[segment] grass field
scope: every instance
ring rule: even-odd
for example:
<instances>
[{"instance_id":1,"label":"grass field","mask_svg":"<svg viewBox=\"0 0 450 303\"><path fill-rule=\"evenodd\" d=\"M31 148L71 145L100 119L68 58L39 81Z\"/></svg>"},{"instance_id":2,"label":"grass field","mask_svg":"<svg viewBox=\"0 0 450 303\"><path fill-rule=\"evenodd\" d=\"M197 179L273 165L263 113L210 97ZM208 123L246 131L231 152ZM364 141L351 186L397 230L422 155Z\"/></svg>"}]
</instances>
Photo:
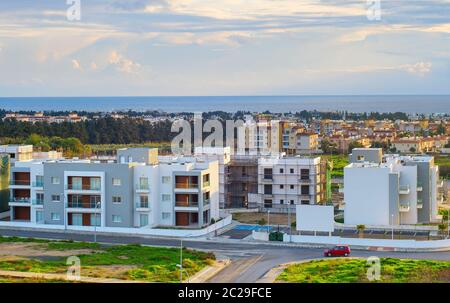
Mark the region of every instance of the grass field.
<instances>
[{"instance_id":1,"label":"grass field","mask_svg":"<svg viewBox=\"0 0 450 303\"><path fill-rule=\"evenodd\" d=\"M331 160L333 164L333 169L331 175L334 178L342 178L344 173L344 167L348 165L349 164L348 157L347 155L323 155L320 157L322 157L327 160Z\"/></svg>"},{"instance_id":2,"label":"grass field","mask_svg":"<svg viewBox=\"0 0 450 303\"><path fill-rule=\"evenodd\" d=\"M65 273L68 267L66 261L68 256L75 255L80 258L82 276L131 280L141 280L155 282L177 282L179 278L179 270L175 264L179 264L180 254L179 249L171 248L150 247L137 245L102 246L95 243L60 241L54 241L0 237L0 270L45 273ZM213 262L215 258L214 254L184 249L183 254L183 274L192 276L205 267Z\"/></svg>"},{"instance_id":3,"label":"grass field","mask_svg":"<svg viewBox=\"0 0 450 303\"><path fill-rule=\"evenodd\" d=\"M442 155L438 156L435 156L435 164L439 166L440 168L440 177L449 179L450 175L450 156L448 155Z\"/></svg>"},{"instance_id":4,"label":"grass field","mask_svg":"<svg viewBox=\"0 0 450 303\"><path fill-rule=\"evenodd\" d=\"M170 146L171 146L170 142L147 142L147 143L125 144L104 144L90 145L91 149L93 153L105 152L115 152L117 149L126 148L141 147L158 148L161 150L170 150Z\"/></svg>"},{"instance_id":5,"label":"grass field","mask_svg":"<svg viewBox=\"0 0 450 303\"><path fill-rule=\"evenodd\" d=\"M301 263L288 266L277 278L277 282L302 283L351 283L370 282L367 278L366 273L370 266L365 259L343 259L318 260L305 263ZM379 282L391 283L434 282L450 282L450 261L444 261L418 260L386 258L381 258L381 273Z\"/></svg>"}]
</instances>

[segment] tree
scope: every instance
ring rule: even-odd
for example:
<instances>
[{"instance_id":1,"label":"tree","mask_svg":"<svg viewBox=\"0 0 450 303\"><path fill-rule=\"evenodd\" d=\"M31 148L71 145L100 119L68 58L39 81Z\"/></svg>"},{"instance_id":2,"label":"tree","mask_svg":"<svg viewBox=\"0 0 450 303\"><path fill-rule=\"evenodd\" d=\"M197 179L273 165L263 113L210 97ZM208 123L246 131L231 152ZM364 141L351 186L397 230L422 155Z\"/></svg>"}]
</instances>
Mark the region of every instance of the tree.
<instances>
[{"instance_id":1,"label":"tree","mask_svg":"<svg viewBox=\"0 0 450 303\"><path fill-rule=\"evenodd\" d=\"M322 153L328 154L337 153L338 151L336 145L332 143L328 140L327 139L323 139L321 142L320 149L324 152Z\"/></svg>"},{"instance_id":2,"label":"tree","mask_svg":"<svg viewBox=\"0 0 450 303\"><path fill-rule=\"evenodd\" d=\"M349 143L348 152L351 153L354 148L360 148L364 147L361 143L357 141L354 141Z\"/></svg>"},{"instance_id":3,"label":"tree","mask_svg":"<svg viewBox=\"0 0 450 303\"><path fill-rule=\"evenodd\" d=\"M359 238L363 238L365 228L366 228L364 224L360 224L356 226L357 229L359 234Z\"/></svg>"}]
</instances>

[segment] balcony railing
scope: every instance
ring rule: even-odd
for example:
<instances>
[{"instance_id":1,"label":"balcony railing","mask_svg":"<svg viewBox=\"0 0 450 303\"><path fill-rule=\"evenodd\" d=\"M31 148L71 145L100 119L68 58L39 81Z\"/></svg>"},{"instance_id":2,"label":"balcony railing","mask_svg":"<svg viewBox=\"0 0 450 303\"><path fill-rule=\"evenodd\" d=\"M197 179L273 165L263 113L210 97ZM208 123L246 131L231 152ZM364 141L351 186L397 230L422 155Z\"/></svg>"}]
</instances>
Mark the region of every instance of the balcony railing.
<instances>
[{"instance_id":1,"label":"balcony railing","mask_svg":"<svg viewBox=\"0 0 450 303\"><path fill-rule=\"evenodd\" d=\"M30 198L28 197L12 197L9 202L12 203L20 203L29 204L30 202Z\"/></svg>"},{"instance_id":2,"label":"balcony railing","mask_svg":"<svg viewBox=\"0 0 450 303\"><path fill-rule=\"evenodd\" d=\"M150 185L148 184L142 184L138 183L137 185L136 183L136 190L141 191L149 191L150 189Z\"/></svg>"},{"instance_id":3,"label":"balcony railing","mask_svg":"<svg viewBox=\"0 0 450 303\"><path fill-rule=\"evenodd\" d=\"M33 199L32 202L33 205L42 205L44 204L44 200L42 199Z\"/></svg>"},{"instance_id":4,"label":"balcony railing","mask_svg":"<svg viewBox=\"0 0 450 303\"><path fill-rule=\"evenodd\" d=\"M191 183L187 182L184 182L180 183L176 183L176 188L179 189L198 189L198 183Z\"/></svg>"},{"instance_id":5,"label":"balcony railing","mask_svg":"<svg viewBox=\"0 0 450 303\"><path fill-rule=\"evenodd\" d=\"M176 201L175 204L175 206L180 207L198 207L198 201Z\"/></svg>"},{"instance_id":6,"label":"balcony railing","mask_svg":"<svg viewBox=\"0 0 450 303\"><path fill-rule=\"evenodd\" d=\"M264 174L263 179L266 180L273 180L273 175L271 174Z\"/></svg>"},{"instance_id":7,"label":"balcony railing","mask_svg":"<svg viewBox=\"0 0 450 303\"><path fill-rule=\"evenodd\" d=\"M203 183L203 187L209 187L210 185L210 181L204 181Z\"/></svg>"},{"instance_id":8,"label":"balcony railing","mask_svg":"<svg viewBox=\"0 0 450 303\"><path fill-rule=\"evenodd\" d=\"M31 183L30 180L10 180L10 185L25 186L30 186Z\"/></svg>"},{"instance_id":9,"label":"balcony railing","mask_svg":"<svg viewBox=\"0 0 450 303\"><path fill-rule=\"evenodd\" d=\"M423 184L420 182L418 182L417 185L417 191L423 191Z\"/></svg>"},{"instance_id":10,"label":"balcony railing","mask_svg":"<svg viewBox=\"0 0 450 303\"><path fill-rule=\"evenodd\" d=\"M204 205L209 205L210 203L210 199L204 199L203 201Z\"/></svg>"},{"instance_id":11,"label":"balcony railing","mask_svg":"<svg viewBox=\"0 0 450 303\"><path fill-rule=\"evenodd\" d=\"M410 209L410 203L408 202L401 202L399 206L399 211L402 212L408 212Z\"/></svg>"},{"instance_id":12,"label":"balcony railing","mask_svg":"<svg viewBox=\"0 0 450 303\"><path fill-rule=\"evenodd\" d=\"M306 177L302 177L298 180L300 184L301 183L311 183L312 180L308 177L310 176Z\"/></svg>"},{"instance_id":13,"label":"balcony railing","mask_svg":"<svg viewBox=\"0 0 450 303\"><path fill-rule=\"evenodd\" d=\"M410 190L410 189L409 185L400 185L399 188L399 193L402 194L409 194Z\"/></svg>"},{"instance_id":14,"label":"balcony railing","mask_svg":"<svg viewBox=\"0 0 450 303\"><path fill-rule=\"evenodd\" d=\"M136 208L149 208L149 202L136 202Z\"/></svg>"},{"instance_id":15,"label":"balcony railing","mask_svg":"<svg viewBox=\"0 0 450 303\"><path fill-rule=\"evenodd\" d=\"M39 181L37 182L33 182L32 185L34 187L42 187L44 186L44 182L43 181Z\"/></svg>"},{"instance_id":16,"label":"balcony railing","mask_svg":"<svg viewBox=\"0 0 450 303\"><path fill-rule=\"evenodd\" d=\"M91 191L99 191L101 190L101 186L95 185L89 185L71 184L67 184L66 187L67 190L75 190L80 191L84 190Z\"/></svg>"},{"instance_id":17,"label":"balcony railing","mask_svg":"<svg viewBox=\"0 0 450 303\"><path fill-rule=\"evenodd\" d=\"M422 207L423 209L423 201L420 197L420 199L417 199L417 208L421 209Z\"/></svg>"},{"instance_id":18,"label":"balcony railing","mask_svg":"<svg viewBox=\"0 0 450 303\"><path fill-rule=\"evenodd\" d=\"M70 208L86 208L91 209L100 208L100 205L96 205L99 203L97 202L80 202L70 201L67 203L67 207Z\"/></svg>"}]
</instances>

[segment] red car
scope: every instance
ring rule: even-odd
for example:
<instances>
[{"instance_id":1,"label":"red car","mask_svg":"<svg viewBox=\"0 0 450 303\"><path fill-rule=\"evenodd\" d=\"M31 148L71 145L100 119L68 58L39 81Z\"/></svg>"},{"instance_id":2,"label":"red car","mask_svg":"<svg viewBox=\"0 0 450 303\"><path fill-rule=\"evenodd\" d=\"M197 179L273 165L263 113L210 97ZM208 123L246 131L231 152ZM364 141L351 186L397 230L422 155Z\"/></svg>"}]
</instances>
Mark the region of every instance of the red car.
<instances>
[{"instance_id":1,"label":"red car","mask_svg":"<svg viewBox=\"0 0 450 303\"><path fill-rule=\"evenodd\" d=\"M347 245L338 245L331 249L326 249L324 252L324 256L330 257L335 256L345 256L345 257L349 256L351 251L349 246Z\"/></svg>"}]
</instances>

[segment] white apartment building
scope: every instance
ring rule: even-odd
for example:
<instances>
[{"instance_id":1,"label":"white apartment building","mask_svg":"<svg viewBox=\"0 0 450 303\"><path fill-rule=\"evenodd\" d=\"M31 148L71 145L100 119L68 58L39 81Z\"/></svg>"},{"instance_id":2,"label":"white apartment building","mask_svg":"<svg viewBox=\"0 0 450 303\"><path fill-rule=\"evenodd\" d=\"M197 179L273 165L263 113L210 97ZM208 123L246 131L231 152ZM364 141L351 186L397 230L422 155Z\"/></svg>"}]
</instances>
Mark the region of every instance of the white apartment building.
<instances>
[{"instance_id":1,"label":"white apartment building","mask_svg":"<svg viewBox=\"0 0 450 303\"><path fill-rule=\"evenodd\" d=\"M114 227L139 228L155 228L160 226L199 228L219 219L219 166L217 160L199 160L173 157L169 157L158 160L157 149L138 148L118 150L117 160L105 162L73 159L57 159L17 161L10 173L10 220L37 224Z\"/></svg>"},{"instance_id":2,"label":"white apartment building","mask_svg":"<svg viewBox=\"0 0 450 303\"><path fill-rule=\"evenodd\" d=\"M443 185L439 180L439 171L438 166L434 165L434 158L427 156L408 156L388 155L383 158L382 162L357 161L350 164L344 168L344 199L345 203L344 216L344 223L354 225L358 224L373 225L393 225L435 222L439 220L438 205L442 200L438 199L438 187ZM363 154L363 149L358 149L359 154ZM366 159L372 158L368 153Z\"/></svg>"}]
</instances>

